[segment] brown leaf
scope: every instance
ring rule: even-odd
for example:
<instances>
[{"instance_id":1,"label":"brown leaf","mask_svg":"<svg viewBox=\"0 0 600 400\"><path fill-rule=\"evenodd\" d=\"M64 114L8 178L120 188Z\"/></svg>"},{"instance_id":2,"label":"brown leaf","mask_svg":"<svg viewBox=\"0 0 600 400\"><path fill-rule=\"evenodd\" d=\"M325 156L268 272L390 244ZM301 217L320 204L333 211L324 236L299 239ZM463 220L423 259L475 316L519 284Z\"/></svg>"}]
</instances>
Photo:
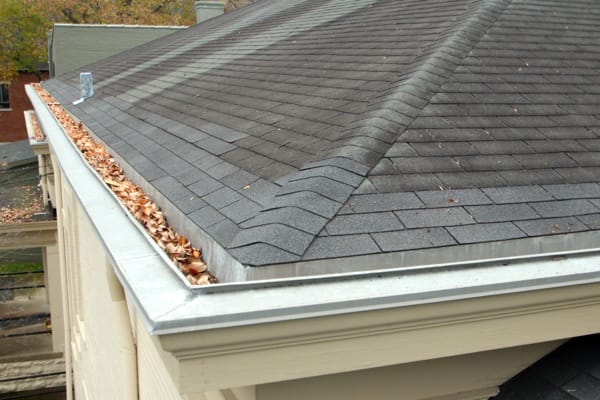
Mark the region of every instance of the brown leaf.
<instances>
[{"instance_id":1,"label":"brown leaf","mask_svg":"<svg viewBox=\"0 0 600 400\"><path fill-rule=\"evenodd\" d=\"M193 274L197 274L205 272L207 268L206 264L200 260L198 260L191 262L188 266L189 271Z\"/></svg>"}]
</instances>

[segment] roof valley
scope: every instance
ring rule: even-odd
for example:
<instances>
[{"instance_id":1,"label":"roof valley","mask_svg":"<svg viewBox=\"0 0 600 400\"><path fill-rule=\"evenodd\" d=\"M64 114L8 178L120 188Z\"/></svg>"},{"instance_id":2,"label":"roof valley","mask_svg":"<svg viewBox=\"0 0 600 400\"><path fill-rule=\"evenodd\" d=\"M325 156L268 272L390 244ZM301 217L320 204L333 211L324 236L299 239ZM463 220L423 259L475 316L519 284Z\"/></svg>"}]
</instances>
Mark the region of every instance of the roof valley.
<instances>
[{"instance_id":1,"label":"roof valley","mask_svg":"<svg viewBox=\"0 0 600 400\"><path fill-rule=\"evenodd\" d=\"M512 0L484 0L471 3L466 11L447 29L440 36L443 40L436 40L414 60L409 71L403 74L380 96L370 103L368 110L349 127L345 136L333 143L334 147L317 156L316 160L305 165L284 184L275 197L273 204L265 208L237 234L230 245L231 253L242 263L248 265L263 265L275 263L293 262L301 260L317 236L322 233L328 222L336 215L353 193L369 183L365 178L372 169L429 102L431 98L450 76L506 9ZM313 220L313 230L307 233L298 217L299 213ZM258 253L261 259L255 259Z\"/></svg>"}]
</instances>

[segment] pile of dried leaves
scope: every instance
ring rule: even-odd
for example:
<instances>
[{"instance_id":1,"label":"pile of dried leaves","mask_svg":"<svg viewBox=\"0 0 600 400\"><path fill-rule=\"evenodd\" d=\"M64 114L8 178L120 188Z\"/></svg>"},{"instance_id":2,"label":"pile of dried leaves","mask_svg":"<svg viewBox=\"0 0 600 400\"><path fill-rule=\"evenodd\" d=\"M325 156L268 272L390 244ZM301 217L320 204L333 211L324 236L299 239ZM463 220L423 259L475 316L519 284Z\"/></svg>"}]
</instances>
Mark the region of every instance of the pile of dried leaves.
<instances>
[{"instance_id":1,"label":"pile of dried leaves","mask_svg":"<svg viewBox=\"0 0 600 400\"><path fill-rule=\"evenodd\" d=\"M188 239L173 230L168 224L164 215L159 208L141 188L133 183L125 176L124 172L104 146L95 142L82 124L75 121L53 97L38 84L33 84L40 96L46 103L64 129L82 153L87 161L98 173L135 218L142 224L153 239L164 250L192 284L197 285L202 285L216 282L216 278L211 275L202 259L202 251L192 246Z\"/></svg>"},{"instance_id":2,"label":"pile of dried leaves","mask_svg":"<svg viewBox=\"0 0 600 400\"><path fill-rule=\"evenodd\" d=\"M35 140L39 142L44 142L46 141L46 137L39 125L39 123L36 115L32 113L31 118L32 128L33 126Z\"/></svg>"}]
</instances>

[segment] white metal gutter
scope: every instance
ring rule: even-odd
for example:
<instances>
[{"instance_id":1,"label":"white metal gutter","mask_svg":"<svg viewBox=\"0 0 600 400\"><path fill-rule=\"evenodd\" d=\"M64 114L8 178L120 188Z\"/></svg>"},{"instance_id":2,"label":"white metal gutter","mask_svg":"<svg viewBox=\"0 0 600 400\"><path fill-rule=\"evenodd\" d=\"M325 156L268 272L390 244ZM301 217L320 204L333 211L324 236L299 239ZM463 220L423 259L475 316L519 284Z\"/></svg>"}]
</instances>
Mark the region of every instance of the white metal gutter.
<instances>
[{"instance_id":1,"label":"white metal gutter","mask_svg":"<svg viewBox=\"0 0 600 400\"><path fill-rule=\"evenodd\" d=\"M83 158L33 87L27 85L26 90L64 176L69 182L91 221L121 283L136 305L150 332L157 335L331 315L439 302L600 282L600 249L462 263L444 264L353 273L224 284L202 287L191 287L165 255L139 225Z\"/></svg>"}]
</instances>

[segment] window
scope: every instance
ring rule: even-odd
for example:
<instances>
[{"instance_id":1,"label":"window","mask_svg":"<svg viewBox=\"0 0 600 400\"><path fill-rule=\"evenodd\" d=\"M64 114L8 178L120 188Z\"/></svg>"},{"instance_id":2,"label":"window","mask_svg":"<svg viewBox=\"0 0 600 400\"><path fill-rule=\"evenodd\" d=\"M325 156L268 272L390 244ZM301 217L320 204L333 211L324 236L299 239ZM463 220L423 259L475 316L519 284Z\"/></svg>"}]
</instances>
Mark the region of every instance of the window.
<instances>
[{"instance_id":1,"label":"window","mask_svg":"<svg viewBox=\"0 0 600 400\"><path fill-rule=\"evenodd\" d=\"M9 92L9 84L7 83L0 83L0 109L10 109Z\"/></svg>"}]
</instances>

